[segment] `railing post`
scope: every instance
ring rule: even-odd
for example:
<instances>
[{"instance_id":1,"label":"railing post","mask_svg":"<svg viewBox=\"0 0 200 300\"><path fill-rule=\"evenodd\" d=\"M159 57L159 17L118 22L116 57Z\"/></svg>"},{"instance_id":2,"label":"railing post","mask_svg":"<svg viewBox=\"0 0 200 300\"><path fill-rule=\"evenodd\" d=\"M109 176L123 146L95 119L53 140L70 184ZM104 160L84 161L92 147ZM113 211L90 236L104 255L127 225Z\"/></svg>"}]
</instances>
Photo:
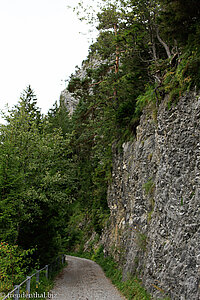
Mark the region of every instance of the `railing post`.
<instances>
[{"instance_id":1,"label":"railing post","mask_svg":"<svg viewBox=\"0 0 200 300\"><path fill-rule=\"evenodd\" d=\"M58 260L58 269L60 269L61 261L61 257L59 255Z\"/></svg>"},{"instance_id":2,"label":"railing post","mask_svg":"<svg viewBox=\"0 0 200 300\"><path fill-rule=\"evenodd\" d=\"M36 287L37 289L39 285L39 281L40 271L37 271L36 276Z\"/></svg>"},{"instance_id":3,"label":"railing post","mask_svg":"<svg viewBox=\"0 0 200 300\"><path fill-rule=\"evenodd\" d=\"M30 289L31 277L29 276L27 276L26 289L26 295L28 296L30 293Z\"/></svg>"},{"instance_id":4,"label":"railing post","mask_svg":"<svg viewBox=\"0 0 200 300\"><path fill-rule=\"evenodd\" d=\"M17 300L18 300L19 296L19 292L20 288L18 285L16 285L13 287L17 289L14 291L14 298L12 299Z\"/></svg>"},{"instance_id":5,"label":"railing post","mask_svg":"<svg viewBox=\"0 0 200 300\"><path fill-rule=\"evenodd\" d=\"M62 264L64 264L65 260L65 255L63 253L62 258Z\"/></svg>"},{"instance_id":6,"label":"railing post","mask_svg":"<svg viewBox=\"0 0 200 300\"><path fill-rule=\"evenodd\" d=\"M46 270L46 277L48 280L48 265L45 266Z\"/></svg>"}]
</instances>

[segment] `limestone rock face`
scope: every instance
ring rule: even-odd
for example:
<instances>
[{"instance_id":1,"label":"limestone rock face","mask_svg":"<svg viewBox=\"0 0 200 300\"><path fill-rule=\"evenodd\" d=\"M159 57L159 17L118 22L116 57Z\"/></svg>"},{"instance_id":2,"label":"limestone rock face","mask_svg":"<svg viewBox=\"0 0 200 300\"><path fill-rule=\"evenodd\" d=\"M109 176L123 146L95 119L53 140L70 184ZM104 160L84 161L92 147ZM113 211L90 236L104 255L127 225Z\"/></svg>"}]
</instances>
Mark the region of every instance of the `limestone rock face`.
<instances>
[{"instance_id":1,"label":"limestone rock face","mask_svg":"<svg viewBox=\"0 0 200 300\"><path fill-rule=\"evenodd\" d=\"M108 203L111 213L109 223L102 236L102 243L107 253L114 255L115 259L123 266L124 278L130 273L138 275L142 280L146 288L153 296L161 299L168 296L172 299L187 300L198 300L200 296L199 288L200 280L200 98L191 93L182 97L176 106L167 107L167 97L159 107L157 114L152 109L148 109L144 112L138 127L135 141L123 144L123 151L118 153L113 145L113 162L112 183L109 187L108 194Z\"/></svg>"},{"instance_id":2,"label":"limestone rock face","mask_svg":"<svg viewBox=\"0 0 200 300\"><path fill-rule=\"evenodd\" d=\"M73 97L72 93L71 93L66 89L62 91L60 97L60 105L65 105L68 111L70 116L73 114L78 104L79 100L74 97Z\"/></svg>"},{"instance_id":3,"label":"limestone rock face","mask_svg":"<svg viewBox=\"0 0 200 300\"><path fill-rule=\"evenodd\" d=\"M87 76L87 70L90 69L96 69L101 65L107 63L107 61L105 60L103 61L97 54L89 57L87 60L83 61L81 68L78 68L72 76L73 77L82 80ZM61 92L60 99L60 105L65 105L68 111L70 116L73 114L79 102L79 99L73 96L73 93L70 93L67 88ZM91 87L90 93L92 93L92 89Z\"/></svg>"},{"instance_id":4,"label":"limestone rock face","mask_svg":"<svg viewBox=\"0 0 200 300\"><path fill-rule=\"evenodd\" d=\"M61 92L60 99L60 103L61 107L63 104L67 109L69 113L70 117L73 114L79 102L79 99L73 96L73 93L70 93L67 88ZM74 75L72 75L73 77L78 78L81 80L86 76L86 71L84 63L83 62L82 68L77 69Z\"/></svg>"}]
</instances>

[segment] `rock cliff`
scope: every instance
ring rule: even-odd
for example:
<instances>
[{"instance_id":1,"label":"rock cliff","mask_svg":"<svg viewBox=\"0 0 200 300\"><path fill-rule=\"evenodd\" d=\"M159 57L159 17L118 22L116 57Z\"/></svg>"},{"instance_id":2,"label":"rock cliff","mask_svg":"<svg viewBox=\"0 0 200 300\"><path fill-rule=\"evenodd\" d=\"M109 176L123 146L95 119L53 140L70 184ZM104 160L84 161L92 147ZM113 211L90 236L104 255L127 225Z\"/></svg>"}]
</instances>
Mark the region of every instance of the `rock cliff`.
<instances>
[{"instance_id":1,"label":"rock cliff","mask_svg":"<svg viewBox=\"0 0 200 300\"><path fill-rule=\"evenodd\" d=\"M82 80L87 77L87 69L93 68L92 69L94 70L104 63L106 63L106 60L103 61L97 54L96 55L90 56L89 55L88 59L82 62L82 66L81 67L76 69L75 73L71 75L71 79L74 78L76 78ZM70 116L73 114L79 102L79 98L78 100L77 97L74 97L73 93L69 92L67 87L61 92L60 99L60 105L65 105L68 111ZM92 93L92 89L91 87L90 93Z\"/></svg>"},{"instance_id":2,"label":"rock cliff","mask_svg":"<svg viewBox=\"0 0 200 300\"><path fill-rule=\"evenodd\" d=\"M113 147L113 163L112 182L109 187L108 194L108 203L111 213L109 223L102 236L102 242L106 252L113 255L123 268L124 279L129 273L138 275L147 289L154 297L162 299L168 295L171 299L196 300L200 297L199 287L200 281L200 146L200 99L193 92L182 97L176 105L168 109L167 96L157 111L149 107L144 112L137 130L136 139L132 142L124 143L122 152Z\"/></svg>"},{"instance_id":3,"label":"rock cliff","mask_svg":"<svg viewBox=\"0 0 200 300\"><path fill-rule=\"evenodd\" d=\"M79 101L74 97L73 97L72 93L71 93L66 89L65 89L61 92L60 99L60 106L65 105L68 111L70 116L73 114L77 106Z\"/></svg>"}]
</instances>

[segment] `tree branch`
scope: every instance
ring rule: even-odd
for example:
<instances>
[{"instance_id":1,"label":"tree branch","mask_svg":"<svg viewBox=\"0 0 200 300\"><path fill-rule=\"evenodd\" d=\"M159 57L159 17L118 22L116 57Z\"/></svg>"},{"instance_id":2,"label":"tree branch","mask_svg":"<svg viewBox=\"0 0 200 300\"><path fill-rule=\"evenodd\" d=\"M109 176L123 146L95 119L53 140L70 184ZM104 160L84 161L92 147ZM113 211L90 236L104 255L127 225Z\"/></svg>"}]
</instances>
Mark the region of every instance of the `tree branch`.
<instances>
[{"instance_id":1,"label":"tree branch","mask_svg":"<svg viewBox=\"0 0 200 300\"><path fill-rule=\"evenodd\" d=\"M167 54L168 58L171 58L171 54L170 50L168 46L161 38L159 34L159 30L157 26L156 31L156 33L158 40L162 45L165 49Z\"/></svg>"}]
</instances>

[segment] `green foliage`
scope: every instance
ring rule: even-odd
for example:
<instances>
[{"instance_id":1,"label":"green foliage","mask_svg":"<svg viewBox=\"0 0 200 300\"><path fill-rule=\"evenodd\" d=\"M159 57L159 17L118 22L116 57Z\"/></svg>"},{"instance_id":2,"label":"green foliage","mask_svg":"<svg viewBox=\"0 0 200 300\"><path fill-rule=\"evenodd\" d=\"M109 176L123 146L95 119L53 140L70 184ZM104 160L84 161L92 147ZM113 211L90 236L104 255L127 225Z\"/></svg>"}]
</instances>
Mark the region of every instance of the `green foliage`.
<instances>
[{"instance_id":1,"label":"green foliage","mask_svg":"<svg viewBox=\"0 0 200 300\"><path fill-rule=\"evenodd\" d=\"M1 192L0 203L0 224L1 230L0 235L1 239L8 242L13 245L17 243L24 249L37 248L36 255L43 264L51 258L56 256L61 246L61 237L68 213L67 209L74 196L71 194L74 179L73 174L73 170L70 170L71 165L71 151L69 145L69 137L63 135L61 128L53 128L52 124L46 119L38 118L37 109L35 102L35 97L31 100L29 96L24 96L16 107L10 111L6 118L7 124L1 126L0 139L1 139L0 150L0 188ZM26 95L31 94L29 87Z\"/></svg>"},{"instance_id":2,"label":"green foliage","mask_svg":"<svg viewBox=\"0 0 200 300\"><path fill-rule=\"evenodd\" d=\"M56 129L61 129L62 131L62 135L67 137L67 133L69 133L71 128L71 124L69 116L69 114L66 107L62 101L62 97L61 95L60 102L61 103L60 107L56 101L52 108L48 111L47 115L45 118L46 124L45 131L47 132L51 132L51 133Z\"/></svg>"},{"instance_id":3,"label":"green foliage","mask_svg":"<svg viewBox=\"0 0 200 300\"><path fill-rule=\"evenodd\" d=\"M150 179L143 185L143 187L145 190L146 195L151 195L153 192L155 188L155 185L152 178L148 178Z\"/></svg>"},{"instance_id":4,"label":"green foliage","mask_svg":"<svg viewBox=\"0 0 200 300\"><path fill-rule=\"evenodd\" d=\"M200 8L200 4L198 0L186 0L184 1L180 0L159 0L163 8L161 12L161 20L164 31L172 38L170 39L175 39L179 41L183 45L187 44L191 37L197 36L197 31L199 24ZM193 41L194 43L194 38Z\"/></svg>"},{"instance_id":5,"label":"green foliage","mask_svg":"<svg viewBox=\"0 0 200 300\"><path fill-rule=\"evenodd\" d=\"M31 284L30 288L32 296L33 295L40 295L40 298L43 299L47 299L46 297L48 293L53 287L53 278L55 278L55 276L50 278L46 278L45 271L41 271L43 272L40 272L40 277L39 284L36 284L36 277L34 276L31 280ZM21 295L24 291L25 293L25 285L24 285L21 290L20 293ZM37 291L37 294L36 293Z\"/></svg>"},{"instance_id":6,"label":"green foliage","mask_svg":"<svg viewBox=\"0 0 200 300\"><path fill-rule=\"evenodd\" d=\"M0 272L0 292L7 292L11 290L12 290L13 286L18 283L22 281L27 273L32 262L32 258L31 257L34 251L33 249L29 250L24 250L20 249L17 245L13 246L8 244L9 243L1 242L0 247L0 267L1 265Z\"/></svg>"},{"instance_id":7,"label":"green foliage","mask_svg":"<svg viewBox=\"0 0 200 300\"><path fill-rule=\"evenodd\" d=\"M23 282L26 277L27 274L32 275L31 279L30 290L30 294L29 298L37 298L46 299L47 295L51 295L50 291L53 287L56 276L58 276L61 271L68 264L64 263L63 265L59 264L55 265L52 265L52 268L49 268L48 277L47 279L46 274L46 270L40 272L39 277L39 282L36 282L36 269L33 269L32 272L28 271L26 270L28 269L23 269L23 264L26 265L27 263L27 257L25 258L29 251L22 251L17 254L19 255L15 257L15 260L12 256L10 260L14 260L14 264L12 261L12 280L9 287L8 282L8 280L6 280L7 284L3 288L2 280L0 283L2 288L0 290L0 295L7 294L9 292L14 289L14 285L18 285L19 283ZM26 293L26 283L20 287L20 299L27 299L27 296L23 297ZM20 270L20 276L15 276L16 274L15 270L13 267L16 263L19 267L15 269ZM1 296L0 297L0 299L4 299ZM24 258L24 260L20 263L23 258ZM23 270L25 272L22 272L22 268ZM23 254L24 252L26 254L24 255ZM8 277L7 273L6 276Z\"/></svg>"},{"instance_id":8,"label":"green foliage","mask_svg":"<svg viewBox=\"0 0 200 300\"><path fill-rule=\"evenodd\" d=\"M163 83L163 87L165 91L165 93L169 94L169 105L170 107L172 103L176 103L177 101L185 92L190 90L195 87L195 88L199 89L200 85L199 83L200 81L200 75L198 67L200 64L200 57L198 52L196 51L191 51L189 50L180 57L178 66L175 68L171 69L165 74Z\"/></svg>"},{"instance_id":9,"label":"green foliage","mask_svg":"<svg viewBox=\"0 0 200 300\"><path fill-rule=\"evenodd\" d=\"M138 96L136 104L135 115L137 117L139 117L145 106L146 106L150 103L156 104L156 98L155 87L151 85L148 85L144 94L142 94L139 96Z\"/></svg>"}]
</instances>

